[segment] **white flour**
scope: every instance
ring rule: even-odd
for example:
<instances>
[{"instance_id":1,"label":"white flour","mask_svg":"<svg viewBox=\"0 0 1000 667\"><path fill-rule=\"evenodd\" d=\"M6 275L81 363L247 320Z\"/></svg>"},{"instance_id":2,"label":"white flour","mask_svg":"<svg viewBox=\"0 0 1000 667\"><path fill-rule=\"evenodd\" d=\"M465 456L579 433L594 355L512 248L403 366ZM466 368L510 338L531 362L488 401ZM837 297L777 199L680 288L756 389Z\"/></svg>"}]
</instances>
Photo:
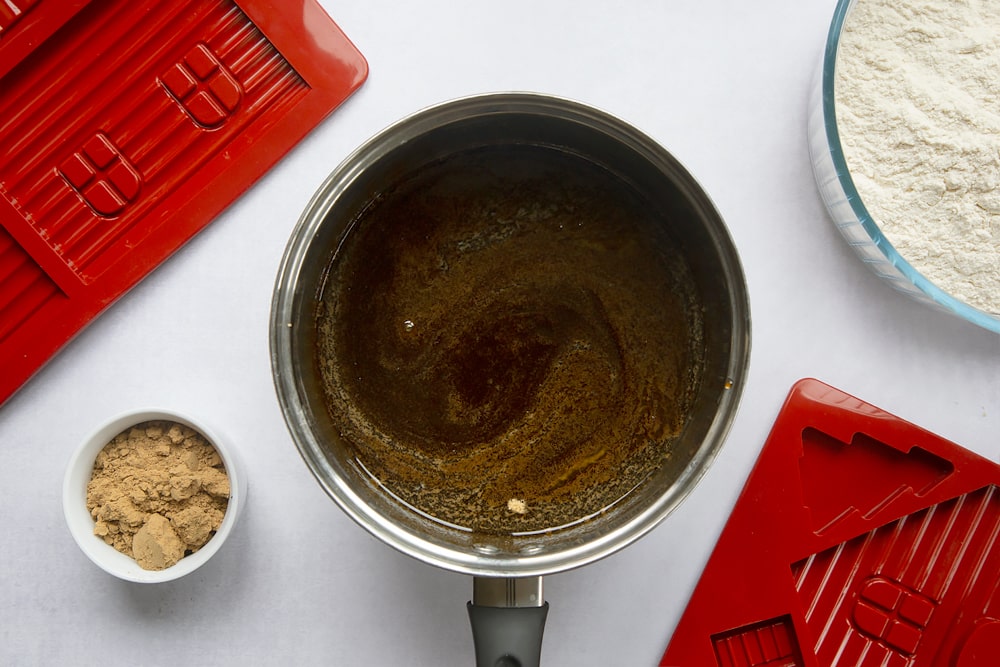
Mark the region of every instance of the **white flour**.
<instances>
[{"instance_id":1,"label":"white flour","mask_svg":"<svg viewBox=\"0 0 1000 667\"><path fill-rule=\"evenodd\" d=\"M835 90L837 120L847 164L863 202L890 242L911 265L944 291L984 311L1000 314L1000 0L858 0L846 20L837 61Z\"/></svg>"}]
</instances>

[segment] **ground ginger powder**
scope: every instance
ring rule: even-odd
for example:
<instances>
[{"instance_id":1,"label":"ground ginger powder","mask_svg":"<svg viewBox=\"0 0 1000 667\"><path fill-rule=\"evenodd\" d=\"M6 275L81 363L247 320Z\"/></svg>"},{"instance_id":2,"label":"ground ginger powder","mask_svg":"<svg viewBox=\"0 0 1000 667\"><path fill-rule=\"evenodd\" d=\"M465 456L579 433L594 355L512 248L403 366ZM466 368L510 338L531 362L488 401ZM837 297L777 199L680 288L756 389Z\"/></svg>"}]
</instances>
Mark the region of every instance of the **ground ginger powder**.
<instances>
[{"instance_id":1,"label":"ground ginger powder","mask_svg":"<svg viewBox=\"0 0 1000 667\"><path fill-rule=\"evenodd\" d=\"M184 425L168 421L156 420L138 424L117 435L98 454L87 490L87 507L96 522L94 532L117 550L135 559L142 568L149 570L163 570L204 545L219 528L228 504L230 485L223 463L214 447L198 432Z\"/></svg>"}]
</instances>

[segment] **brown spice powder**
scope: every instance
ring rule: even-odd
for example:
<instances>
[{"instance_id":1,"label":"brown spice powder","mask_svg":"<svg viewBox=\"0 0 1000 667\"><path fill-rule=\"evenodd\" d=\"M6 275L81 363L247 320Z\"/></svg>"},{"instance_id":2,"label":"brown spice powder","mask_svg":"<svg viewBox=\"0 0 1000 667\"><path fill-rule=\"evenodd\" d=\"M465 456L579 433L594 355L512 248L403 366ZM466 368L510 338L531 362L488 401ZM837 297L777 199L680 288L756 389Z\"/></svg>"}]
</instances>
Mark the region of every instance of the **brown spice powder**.
<instances>
[{"instance_id":1,"label":"brown spice powder","mask_svg":"<svg viewBox=\"0 0 1000 667\"><path fill-rule=\"evenodd\" d=\"M142 423L125 430L109 442L97 456L92 476L87 488L87 506L96 522L94 532L117 550L135 559L142 568L149 570L163 570L205 545L220 526L228 504L230 485L223 463L214 447L198 432L184 425L168 421L157 420Z\"/></svg>"}]
</instances>

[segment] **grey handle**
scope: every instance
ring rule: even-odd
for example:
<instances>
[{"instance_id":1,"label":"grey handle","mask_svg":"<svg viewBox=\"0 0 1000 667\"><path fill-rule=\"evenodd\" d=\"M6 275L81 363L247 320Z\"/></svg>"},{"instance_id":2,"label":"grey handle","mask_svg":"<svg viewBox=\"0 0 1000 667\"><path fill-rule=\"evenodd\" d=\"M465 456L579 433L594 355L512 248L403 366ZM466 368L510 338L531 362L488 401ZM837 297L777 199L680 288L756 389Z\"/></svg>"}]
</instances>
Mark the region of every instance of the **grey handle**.
<instances>
[{"instance_id":1,"label":"grey handle","mask_svg":"<svg viewBox=\"0 0 1000 667\"><path fill-rule=\"evenodd\" d=\"M544 626L548 611L548 603L543 601L541 577L518 579L503 579L475 578L473 600L467 604L474 641L477 667L539 667L541 648Z\"/></svg>"}]
</instances>

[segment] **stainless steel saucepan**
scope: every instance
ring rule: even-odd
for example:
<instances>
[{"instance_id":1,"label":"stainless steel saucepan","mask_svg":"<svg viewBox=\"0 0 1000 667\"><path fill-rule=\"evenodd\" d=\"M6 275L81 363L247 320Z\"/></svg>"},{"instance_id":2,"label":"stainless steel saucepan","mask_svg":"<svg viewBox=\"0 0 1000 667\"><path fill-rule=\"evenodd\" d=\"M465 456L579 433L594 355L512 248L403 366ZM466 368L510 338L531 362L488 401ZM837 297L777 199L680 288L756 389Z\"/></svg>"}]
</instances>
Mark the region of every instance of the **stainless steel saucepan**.
<instances>
[{"instance_id":1,"label":"stainless steel saucepan","mask_svg":"<svg viewBox=\"0 0 1000 667\"><path fill-rule=\"evenodd\" d=\"M472 601L468 604L478 665L537 665L548 602L543 599L542 576L585 565L620 550L651 530L680 503L712 463L731 425L746 378L749 359L750 320L748 297L739 258L723 221L705 192L671 154L644 134L614 116L579 103L540 94L498 93L460 99L422 110L394 124L361 146L328 177L305 209L287 245L274 290L270 326L270 349L274 383L287 425L299 453L329 496L356 522L385 543L428 564L474 576ZM481 534L424 517L393 498L359 466L351 443L346 442L327 409L317 357L317 310L332 259L361 214L399 179L458 152L481 146L528 145L551 148L581 157L617 175L662 213L693 277L700 304L702 359L682 430L658 470L635 491L599 515L558 530L523 534Z\"/></svg>"}]
</instances>

